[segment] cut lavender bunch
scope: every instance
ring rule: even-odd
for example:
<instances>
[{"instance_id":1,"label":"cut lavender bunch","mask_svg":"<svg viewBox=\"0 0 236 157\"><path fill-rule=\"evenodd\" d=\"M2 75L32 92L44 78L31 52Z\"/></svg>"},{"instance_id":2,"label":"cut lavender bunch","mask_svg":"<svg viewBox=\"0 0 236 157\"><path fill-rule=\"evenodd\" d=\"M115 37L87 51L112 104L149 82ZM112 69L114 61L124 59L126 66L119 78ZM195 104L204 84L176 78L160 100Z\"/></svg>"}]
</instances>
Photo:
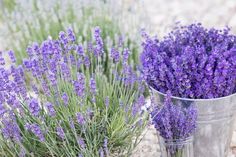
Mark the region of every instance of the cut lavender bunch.
<instances>
[{"instance_id":1,"label":"cut lavender bunch","mask_svg":"<svg viewBox=\"0 0 236 157\"><path fill-rule=\"evenodd\" d=\"M213 28L209 29L204 28L201 24L193 24L186 26L178 26L160 41L156 38L150 38L148 35L144 34L145 41L143 43L143 52L141 56L141 60L143 68L142 70L148 84L160 92L165 93L170 90L173 96L185 98L204 99L216 98L226 96L236 92L236 36L229 33L230 29L226 28L222 30L218 30Z\"/></svg>"},{"instance_id":2,"label":"cut lavender bunch","mask_svg":"<svg viewBox=\"0 0 236 157\"><path fill-rule=\"evenodd\" d=\"M77 43L75 34L71 28L66 32L59 32L59 39L49 39L42 42L42 44L33 44L28 47L27 52L29 57L24 59L22 66L15 63L15 56L13 52L9 50L9 56L13 62L10 68L6 68L4 64L0 65L0 150L1 156L34 156L81 156L85 157L110 156L129 156L139 141L141 135L147 123L147 114L140 109L146 103L143 95L143 91L138 88L144 86L143 81L138 72L133 71L128 61L130 54L127 53L128 49L118 45L111 48L116 50L115 55L108 56L109 69L106 76L102 60L107 56L103 52L105 43L101 35L101 31L99 27L94 28L94 40L83 43ZM6 62L1 57L1 63Z\"/></svg>"},{"instance_id":3,"label":"cut lavender bunch","mask_svg":"<svg viewBox=\"0 0 236 157\"><path fill-rule=\"evenodd\" d=\"M195 106L193 105L187 106L189 107L184 107L179 104L180 105L173 104L171 100L171 96L170 92L168 92L164 103L162 107L160 107L154 106L154 108L151 113L152 121L153 124L158 132L160 136L160 141L159 142L160 144L163 157L188 157L192 156L186 152L190 152L189 148L187 147L192 147L193 142L192 139L193 134L196 129L197 115L197 110Z\"/></svg>"},{"instance_id":4,"label":"cut lavender bunch","mask_svg":"<svg viewBox=\"0 0 236 157\"><path fill-rule=\"evenodd\" d=\"M151 114L152 115L153 123L155 127L160 133L161 136L166 139L183 139L188 137L191 136L196 128L197 111L195 107L191 106L184 108L179 105L174 105L171 100L171 95L172 94L168 93L165 100L164 105L161 109L156 108L154 109Z\"/></svg>"},{"instance_id":5,"label":"cut lavender bunch","mask_svg":"<svg viewBox=\"0 0 236 157\"><path fill-rule=\"evenodd\" d=\"M196 111L192 106L196 107L198 116L197 121L198 127L194 135L194 142L193 149L189 148L189 154L182 155L182 151L174 154L178 156L188 156L203 157L219 157L226 156L229 148L229 144L231 140L234 115L236 92L236 36L231 34L229 28L218 30L214 28L207 29L200 24L193 24L186 26L178 26L161 40L149 37L144 31L142 35L144 36L143 48L143 52L141 56L142 67L142 71L144 78L148 84L154 97L154 101L158 107L164 105L164 98L169 90L172 94L173 106L165 105L159 114L159 118L155 120L157 128L160 132L162 139L160 143L164 143L165 148L172 148L161 152L171 152L166 156L170 156L174 146L179 151L178 144L173 145L174 142L185 141L188 137L188 133L191 133L192 128L188 128L189 125L194 126L189 123L194 121L184 121L186 116L194 116ZM178 124L183 126L177 126L169 117L174 117L179 120ZM173 115L170 114L173 109L175 111ZM180 112L182 116L175 117ZM155 108L153 112L157 112ZM187 139L190 143L191 140Z\"/></svg>"}]
</instances>

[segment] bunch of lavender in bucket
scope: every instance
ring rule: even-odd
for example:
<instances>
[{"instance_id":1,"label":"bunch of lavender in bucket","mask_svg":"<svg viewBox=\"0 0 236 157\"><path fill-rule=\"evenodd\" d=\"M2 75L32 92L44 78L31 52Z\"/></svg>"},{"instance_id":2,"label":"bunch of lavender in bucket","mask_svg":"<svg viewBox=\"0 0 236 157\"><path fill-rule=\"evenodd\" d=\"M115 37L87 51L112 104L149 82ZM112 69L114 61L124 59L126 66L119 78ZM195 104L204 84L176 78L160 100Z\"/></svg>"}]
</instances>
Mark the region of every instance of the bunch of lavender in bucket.
<instances>
[{"instance_id":1,"label":"bunch of lavender in bucket","mask_svg":"<svg viewBox=\"0 0 236 157\"><path fill-rule=\"evenodd\" d=\"M175 105L172 103L171 96L170 92L168 92L164 102L164 106L160 107L154 105L151 113L152 121L156 129L159 133L160 137L159 139L161 149L162 157L192 157L193 155L193 134L196 128L197 112L196 108L195 106L191 106L184 108L180 105Z\"/></svg>"},{"instance_id":2,"label":"bunch of lavender in bucket","mask_svg":"<svg viewBox=\"0 0 236 157\"><path fill-rule=\"evenodd\" d=\"M236 103L236 48L236 36L229 33L230 29L226 28L222 30L218 30L213 28L209 29L204 28L201 24L193 24L186 26L178 26L160 41L156 37L152 38L144 33L143 52L141 56L142 67L142 71L146 80L152 91L155 98L155 102L163 104L165 95L167 91L170 91L172 95L173 104L179 104L184 107L194 105L197 107L198 115L197 121L198 125L194 140L194 156L201 157L222 157L227 155L232 133L232 129L234 117L234 111Z\"/></svg>"},{"instance_id":3,"label":"bunch of lavender in bucket","mask_svg":"<svg viewBox=\"0 0 236 157\"><path fill-rule=\"evenodd\" d=\"M71 29L66 32L60 32L58 40L50 39L46 40L40 45L36 43L28 47L27 52L29 57L23 60L23 65L15 65L16 59L12 51L7 52L12 63L9 69L4 67L5 61L1 55L0 58L1 63L0 72L0 129L1 133L0 138L0 155L3 156L75 156L83 157L108 156L129 156L132 151L138 143L142 132L145 127L147 118L146 113L141 110L144 103L142 80L137 72L133 72L128 62L130 51L122 46L122 44L111 48L109 58L109 77L104 74L104 68L101 63L104 58L104 43L101 37L101 31L97 26L94 30L94 40L86 43L76 43L76 37Z\"/></svg>"}]
</instances>

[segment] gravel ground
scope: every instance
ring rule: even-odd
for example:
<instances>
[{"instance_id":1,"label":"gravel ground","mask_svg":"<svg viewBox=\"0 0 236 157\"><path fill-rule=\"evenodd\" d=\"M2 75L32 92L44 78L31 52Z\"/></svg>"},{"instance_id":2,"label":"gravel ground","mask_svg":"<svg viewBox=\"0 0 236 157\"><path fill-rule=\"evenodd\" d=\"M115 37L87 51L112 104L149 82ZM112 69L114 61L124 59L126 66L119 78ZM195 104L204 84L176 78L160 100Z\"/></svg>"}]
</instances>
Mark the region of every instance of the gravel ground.
<instances>
[{"instance_id":1,"label":"gravel ground","mask_svg":"<svg viewBox=\"0 0 236 157\"><path fill-rule=\"evenodd\" d=\"M157 133L153 127L154 126L149 126L151 127L148 127L145 133L145 135L143 139L138 146L131 157L160 157L161 155L159 146L158 141ZM231 145L231 151L228 157L236 157L236 145L235 141L236 137L236 132L234 132L234 138L233 136L234 141Z\"/></svg>"}]
</instances>

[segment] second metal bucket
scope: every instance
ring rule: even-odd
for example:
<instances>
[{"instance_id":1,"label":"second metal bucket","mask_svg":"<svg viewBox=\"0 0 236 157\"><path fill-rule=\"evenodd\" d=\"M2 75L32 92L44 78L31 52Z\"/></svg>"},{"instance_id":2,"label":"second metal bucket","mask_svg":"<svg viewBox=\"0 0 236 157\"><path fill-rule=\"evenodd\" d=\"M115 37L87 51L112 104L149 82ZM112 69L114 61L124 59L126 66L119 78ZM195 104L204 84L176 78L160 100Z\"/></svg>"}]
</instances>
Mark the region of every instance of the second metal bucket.
<instances>
[{"instance_id":1,"label":"second metal bucket","mask_svg":"<svg viewBox=\"0 0 236 157\"><path fill-rule=\"evenodd\" d=\"M175 97L171 97L174 104L180 104L184 106L195 105L197 108L198 112L197 129L194 136L194 157L226 157L229 151L229 148L233 132L233 126L235 118L236 100L236 94L220 98L210 99L191 99ZM154 101L161 106L164 102L165 96L166 95L156 90L151 89Z\"/></svg>"}]
</instances>

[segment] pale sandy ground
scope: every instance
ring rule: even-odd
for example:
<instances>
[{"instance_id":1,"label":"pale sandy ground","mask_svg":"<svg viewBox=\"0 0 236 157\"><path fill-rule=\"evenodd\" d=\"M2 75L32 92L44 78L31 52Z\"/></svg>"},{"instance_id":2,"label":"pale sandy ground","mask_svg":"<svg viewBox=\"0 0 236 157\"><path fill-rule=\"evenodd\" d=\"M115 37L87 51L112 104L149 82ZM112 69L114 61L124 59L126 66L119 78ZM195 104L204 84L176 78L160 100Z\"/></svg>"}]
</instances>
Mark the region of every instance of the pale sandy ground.
<instances>
[{"instance_id":1,"label":"pale sandy ground","mask_svg":"<svg viewBox=\"0 0 236 157\"><path fill-rule=\"evenodd\" d=\"M141 26L145 26L150 33L155 34L162 36L169 31L171 26L176 22L181 21L183 24L195 22L202 22L206 26L223 27L221 26L229 25L234 33L236 33L236 0L181 0L142 0L140 4L140 12L144 15L139 17L142 22ZM150 127L148 127L144 138L132 156L133 157L160 157L160 152L158 144L157 134L151 125ZM228 157L236 157L236 124L231 146L235 148L233 151L235 155L231 153ZM137 0L126 0L128 5L132 6ZM4 40L0 37L0 51L4 44Z\"/></svg>"}]
</instances>

